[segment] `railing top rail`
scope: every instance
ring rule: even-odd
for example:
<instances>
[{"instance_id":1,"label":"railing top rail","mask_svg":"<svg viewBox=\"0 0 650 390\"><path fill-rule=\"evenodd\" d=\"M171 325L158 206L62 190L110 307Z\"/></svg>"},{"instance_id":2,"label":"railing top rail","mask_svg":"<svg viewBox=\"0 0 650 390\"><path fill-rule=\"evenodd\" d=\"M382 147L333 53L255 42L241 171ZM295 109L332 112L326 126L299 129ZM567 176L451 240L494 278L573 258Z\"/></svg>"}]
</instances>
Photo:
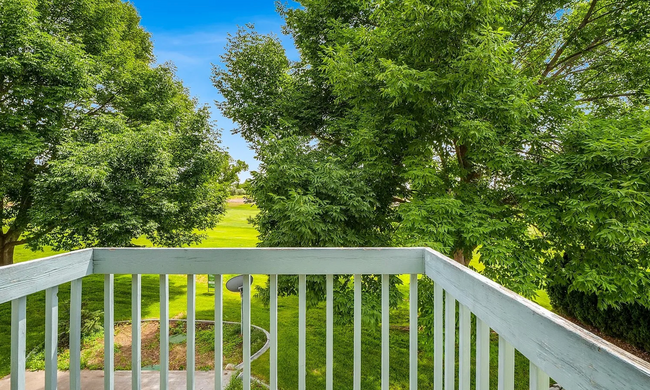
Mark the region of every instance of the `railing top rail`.
<instances>
[{"instance_id":1,"label":"railing top rail","mask_svg":"<svg viewBox=\"0 0 650 390\"><path fill-rule=\"evenodd\" d=\"M428 248L424 250L426 274L504 338L529 359L564 387L574 390L613 389L650 389L650 364L625 351L477 273L465 267L437 252Z\"/></svg>"},{"instance_id":2,"label":"railing top rail","mask_svg":"<svg viewBox=\"0 0 650 390\"><path fill-rule=\"evenodd\" d=\"M0 269L0 304L18 298L86 276L93 273L93 249L84 249L26 262L5 266Z\"/></svg>"},{"instance_id":3,"label":"railing top rail","mask_svg":"<svg viewBox=\"0 0 650 390\"><path fill-rule=\"evenodd\" d=\"M171 274L229 274L234 273L279 274L424 274L423 255L423 248L197 248L96 248L94 252L94 272L102 274L119 273L144 274L148 273Z\"/></svg>"}]
</instances>

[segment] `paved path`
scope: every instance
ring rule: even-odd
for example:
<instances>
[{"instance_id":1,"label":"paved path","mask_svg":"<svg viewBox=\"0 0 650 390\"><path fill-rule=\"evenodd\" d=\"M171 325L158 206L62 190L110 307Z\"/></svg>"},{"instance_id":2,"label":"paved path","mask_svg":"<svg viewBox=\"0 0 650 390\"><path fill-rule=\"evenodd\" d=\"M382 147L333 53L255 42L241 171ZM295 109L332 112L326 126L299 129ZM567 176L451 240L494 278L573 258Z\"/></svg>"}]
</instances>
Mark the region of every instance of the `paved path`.
<instances>
[{"instance_id":1,"label":"paved path","mask_svg":"<svg viewBox=\"0 0 650 390\"><path fill-rule=\"evenodd\" d=\"M81 370L81 388L90 390L103 389L104 377L103 371L93 370ZM196 371L195 376L195 390L209 390L214 389L214 371ZM26 372L26 389L33 390L44 390L44 371L37 371L35 372ZM160 373L157 371L142 371L142 390L148 390L159 389L159 381ZM131 371L115 371L115 390L131 390ZM169 376L169 389L186 389L186 371L170 371ZM65 389L69 388L69 374L65 371L58 371L58 389ZM10 390L10 378L8 376L0 380L0 390ZM230 377L236 372L224 370L222 380L224 387L230 382Z\"/></svg>"}]
</instances>

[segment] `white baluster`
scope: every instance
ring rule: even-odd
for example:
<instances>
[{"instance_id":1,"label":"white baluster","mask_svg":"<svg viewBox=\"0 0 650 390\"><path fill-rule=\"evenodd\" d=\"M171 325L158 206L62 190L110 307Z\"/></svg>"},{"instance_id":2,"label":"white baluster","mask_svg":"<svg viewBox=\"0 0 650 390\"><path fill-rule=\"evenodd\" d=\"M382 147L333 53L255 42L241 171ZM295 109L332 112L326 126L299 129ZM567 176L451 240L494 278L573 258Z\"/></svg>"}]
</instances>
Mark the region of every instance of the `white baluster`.
<instances>
[{"instance_id":1,"label":"white baluster","mask_svg":"<svg viewBox=\"0 0 650 390\"><path fill-rule=\"evenodd\" d=\"M69 368L70 378L70 390L81 390L80 375L80 360L81 338L81 314L82 292L82 279L76 279L71 282L70 315L70 340L69 344L70 358L70 364Z\"/></svg>"},{"instance_id":2,"label":"white baluster","mask_svg":"<svg viewBox=\"0 0 650 390\"><path fill-rule=\"evenodd\" d=\"M169 374L169 276L163 273L160 277L160 390L168 390Z\"/></svg>"},{"instance_id":3,"label":"white baluster","mask_svg":"<svg viewBox=\"0 0 650 390\"><path fill-rule=\"evenodd\" d=\"M131 364L132 374L132 390L141 390L141 274L132 274L132 311L131 315L132 321L132 360Z\"/></svg>"},{"instance_id":4,"label":"white baluster","mask_svg":"<svg viewBox=\"0 0 650 390\"><path fill-rule=\"evenodd\" d=\"M114 292L114 274L105 274L104 277L104 389L109 390L113 390L115 385L114 374Z\"/></svg>"},{"instance_id":5,"label":"white baluster","mask_svg":"<svg viewBox=\"0 0 650 390\"><path fill-rule=\"evenodd\" d=\"M196 304L196 285L195 283L196 279L194 274L187 274L187 320L186 324L187 334L186 346L187 358L186 357L187 362L186 373L187 377L186 384L188 390L193 390L195 386L195 346L196 312L195 308Z\"/></svg>"},{"instance_id":6,"label":"white baluster","mask_svg":"<svg viewBox=\"0 0 650 390\"><path fill-rule=\"evenodd\" d=\"M58 341L58 286L54 286L46 290L46 305L45 354L45 390L57 390L57 371L58 361L57 357Z\"/></svg>"},{"instance_id":7,"label":"white baluster","mask_svg":"<svg viewBox=\"0 0 650 390\"><path fill-rule=\"evenodd\" d=\"M410 375L409 386L411 390L418 390L418 379L417 375L418 367L418 283L417 274L411 274L410 277L409 310L410 328L409 334L410 343Z\"/></svg>"},{"instance_id":8,"label":"white baluster","mask_svg":"<svg viewBox=\"0 0 650 390\"><path fill-rule=\"evenodd\" d=\"M19 298L12 300L11 323L11 390L25 390L25 373L26 329L26 297L24 296Z\"/></svg>"},{"instance_id":9,"label":"white baluster","mask_svg":"<svg viewBox=\"0 0 650 390\"><path fill-rule=\"evenodd\" d=\"M381 338L382 342L381 349L382 358L381 375L381 386L382 390L389 390L390 364L390 341L389 337L390 323L390 275L388 274L382 274L382 311Z\"/></svg>"}]
</instances>

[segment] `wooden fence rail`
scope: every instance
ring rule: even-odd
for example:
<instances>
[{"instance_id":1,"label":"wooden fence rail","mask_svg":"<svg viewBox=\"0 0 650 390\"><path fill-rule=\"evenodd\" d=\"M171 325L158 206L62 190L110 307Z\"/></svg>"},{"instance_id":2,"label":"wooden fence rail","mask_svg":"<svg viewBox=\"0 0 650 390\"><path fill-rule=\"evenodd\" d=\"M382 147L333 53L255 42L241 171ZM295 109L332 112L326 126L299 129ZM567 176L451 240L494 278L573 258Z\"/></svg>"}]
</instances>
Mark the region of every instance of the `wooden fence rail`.
<instances>
[{"instance_id":1,"label":"wooden fence rail","mask_svg":"<svg viewBox=\"0 0 650 390\"><path fill-rule=\"evenodd\" d=\"M11 334L11 390L25 390L26 296L46 289L45 331L45 389L56 389L58 305L57 291L60 284L71 282L70 321L70 382L72 390L81 388L80 369L82 281L86 275L104 274L105 362L104 389L114 389L114 274L132 274L132 389L141 389L141 326L142 274L158 274L160 281L160 389L169 387L169 274L187 274L187 389L194 389L195 366L196 274L214 274L215 367L222 366L223 274L243 274L242 307L243 357L243 386L250 390L251 356L250 344L251 310L251 293L250 274L269 274L270 300L270 389L278 390L278 275L298 275L299 336L298 361L298 390L306 390L307 354L306 345L307 275L326 275L326 357L325 388L334 390L333 306L334 294L333 285L334 275L354 275L353 357L353 390L360 390L363 372L361 332L362 281L363 275L379 275L381 282L381 390L388 390L390 374L389 313L390 275L409 274L409 389L418 389L418 289L418 278L427 276L434 281L434 301L424 304L432 305L434 314L433 373L433 390L488 390L490 381L490 333L494 330L499 336L497 381L499 390L514 390L515 349L530 360L530 390L548 389L550 376L569 390L606 389L637 390L650 389L650 366L639 359L440 254L428 248L321 248L190 249L100 248L79 251L0 268L0 303L12 301ZM471 378L472 350L474 350L475 377L473 387ZM220 375L215 375L214 389L223 390ZM474 326L476 337L471 337Z\"/></svg>"}]
</instances>

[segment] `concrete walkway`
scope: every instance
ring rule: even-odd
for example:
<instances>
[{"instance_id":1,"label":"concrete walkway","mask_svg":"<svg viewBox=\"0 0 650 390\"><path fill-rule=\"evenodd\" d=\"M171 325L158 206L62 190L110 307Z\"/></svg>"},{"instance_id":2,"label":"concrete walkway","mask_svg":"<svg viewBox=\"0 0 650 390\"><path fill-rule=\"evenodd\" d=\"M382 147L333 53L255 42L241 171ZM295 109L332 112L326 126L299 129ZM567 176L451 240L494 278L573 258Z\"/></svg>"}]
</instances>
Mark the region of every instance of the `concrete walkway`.
<instances>
[{"instance_id":1,"label":"concrete walkway","mask_svg":"<svg viewBox=\"0 0 650 390\"><path fill-rule=\"evenodd\" d=\"M93 390L98 389L103 389L104 381L104 371L91 370L81 370L81 388ZM214 371L195 371L195 390L209 390L214 389ZM26 372L26 384L25 388L31 390L44 390L44 371L37 371L35 372ZM141 389L147 390L159 389L159 383L160 373L157 371L142 371ZM115 390L131 390L131 371L115 371ZM169 376L169 389L186 389L186 371L170 371ZM69 375L67 371L58 371L58 389L69 389ZM223 370L222 382L225 387L230 381L231 377L236 371ZM0 390L10 390L10 376L0 379Z\"/></svg>"}]
</instances>

